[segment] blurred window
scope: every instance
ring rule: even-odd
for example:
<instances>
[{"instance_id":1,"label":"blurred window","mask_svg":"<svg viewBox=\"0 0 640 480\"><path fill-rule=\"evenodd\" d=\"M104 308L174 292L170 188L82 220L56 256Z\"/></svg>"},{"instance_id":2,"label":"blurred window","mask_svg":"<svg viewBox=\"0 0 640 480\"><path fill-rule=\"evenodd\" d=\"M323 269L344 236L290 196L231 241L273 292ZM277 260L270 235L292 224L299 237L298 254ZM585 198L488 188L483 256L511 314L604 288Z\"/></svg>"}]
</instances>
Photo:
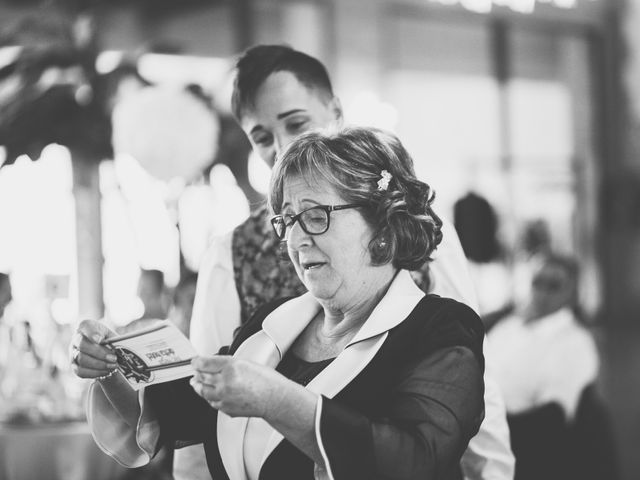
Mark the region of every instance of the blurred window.
<instances>
[{"instance_id":1,"label":"blurred window","mask_svg":"<svg viewBox=\"0 0 640 480\"><path fill-rule=\"evenodd\" d=\"M438 209L451 219L453 203L471 190L486 197L497 209L501 225L500 234L508 247L514 251L524 224L541 218L549 225L554 248L574 252L584 263L581 297L588 301L587 310L594 311L599 301L594 245L597 192L595 186L593 105L588 35L578 28L564 29L542 22L526 24L508 23L502 37L490 17L420 16L397 10L388 18L384 36L386 49L382 100L394 108L397 118L395 130L413 155L418 175L436 189ZM506 78L498 79L497 70L506 72Z\"/></svg>"}]
</instances>

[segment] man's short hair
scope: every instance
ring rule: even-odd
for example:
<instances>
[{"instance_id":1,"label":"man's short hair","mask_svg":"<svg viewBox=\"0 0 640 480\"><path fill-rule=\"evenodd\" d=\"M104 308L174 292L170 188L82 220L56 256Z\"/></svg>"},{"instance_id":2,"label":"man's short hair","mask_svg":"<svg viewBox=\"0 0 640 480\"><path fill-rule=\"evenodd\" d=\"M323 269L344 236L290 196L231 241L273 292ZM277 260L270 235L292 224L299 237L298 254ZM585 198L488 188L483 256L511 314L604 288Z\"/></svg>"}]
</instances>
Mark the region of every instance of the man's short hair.
<instances>
[{"instance_id":1,"label":"man's short hair","mask_svg":"<svg viewBox=\"0 0 640 480\"><path fill-rule=\"evenodd\" d=\"M321 62L315 58L285 45L257 45L246 50L238 59L236 65L236 73L231 101L231 108L236 119L240 120L244 111L253 107L258 89L271 74L282 71L292 73L300 83L311 89L316 89L326 95L329 101L333 96L333 91L327 70Z\"/></svg>"}]
</instances>

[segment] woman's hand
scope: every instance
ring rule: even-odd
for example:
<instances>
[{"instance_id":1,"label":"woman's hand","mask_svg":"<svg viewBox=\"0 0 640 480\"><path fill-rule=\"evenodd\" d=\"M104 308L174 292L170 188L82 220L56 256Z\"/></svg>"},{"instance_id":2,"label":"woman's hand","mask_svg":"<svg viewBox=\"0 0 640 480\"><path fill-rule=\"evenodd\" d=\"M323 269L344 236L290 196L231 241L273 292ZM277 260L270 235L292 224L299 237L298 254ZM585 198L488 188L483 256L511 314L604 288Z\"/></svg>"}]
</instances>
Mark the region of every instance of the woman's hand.
<instances>
[{"instance_id":1,"label":"woman's hand","mask_svg":"<svg viewBox=\"0 0 640 480\"><path fill-rule=\"evenodd\" d=\"M286 389L287 379L272 369L249 361L228 356L215 355L206 357L197 357L191 362L197 372L191 380L191 384L197 393L210 403L213 407L232 417L238 416L267 418L271 409L277 405L279 395Z\"/></svg>"},{"instance_id":2,"label":"woman's hand","mask_svg":"<svg viewBox=\"0 0 640 480\"><path fill-rule=\"evenodd\" d=\"M71 341L70 350L72 369L76 375L82 378L94 378L103 377L114 371L117 367L117 358L113 352L107 347L99 344L101 341L116 334L101 322L93 320L84 320L79 325Z\"/></svg>"},{"instance_id":3,"label":"woman's hand","mask_svg":"<svg viewBox=\"0 0 640 480\"><path fill-rule=\"evenodd\" d=\"M324 460L320 452L315 435L315 414L318 401L318 395L306 389L302 386L288 379L271 368L245 360L232 357L215 355L207 357L196 357L192 362L197 374L191 379L191 384L197 393L210 403L210 405L230 416L259 417L265 420L317 464L324 465Z\"/></svg>"}]
</instances>

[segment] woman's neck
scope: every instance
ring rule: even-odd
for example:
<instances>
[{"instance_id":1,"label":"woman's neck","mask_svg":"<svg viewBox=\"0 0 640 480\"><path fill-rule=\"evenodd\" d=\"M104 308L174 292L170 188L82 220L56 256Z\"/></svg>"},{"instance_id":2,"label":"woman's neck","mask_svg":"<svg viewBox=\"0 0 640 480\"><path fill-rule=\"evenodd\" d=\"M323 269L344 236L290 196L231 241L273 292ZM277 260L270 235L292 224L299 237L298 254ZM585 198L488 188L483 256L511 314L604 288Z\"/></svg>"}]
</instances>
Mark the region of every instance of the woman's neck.
<instances>
[{"instance_id":1,"label":"woman's neck","mask_svg":"<svg viewBox=\"0 0 640 480\"><path fill-rule=\"evenodd\" d=\"M379 302L386 293L395 276L396 272L395 270L381 278L380 285L371 285L364 288L360 297L364 300L355 299L350 304L338 306L330 302L322 304L319 333L327 339L349 336L353 337L368 318Z\"/></svg>"},{"instance_id":2,"label":"woman's neck","mask_svg":"<svg viewBox=\"0 0 640 480\"><path fill-rule=\"evenodd\" d=\"M314 318L307 326L304 331L296 340L292 348L296 355L306 361L318 361L336 357L349 343L361 328L381 299L386 293L397 271L389 269L389 275L382 271L376 287L368 286L368 290L363 289L360 295L353 296L353 301L348 305L320 301L322 307ZM365 299L357 302L358 298Z\"/></svg>"}]
</instances>

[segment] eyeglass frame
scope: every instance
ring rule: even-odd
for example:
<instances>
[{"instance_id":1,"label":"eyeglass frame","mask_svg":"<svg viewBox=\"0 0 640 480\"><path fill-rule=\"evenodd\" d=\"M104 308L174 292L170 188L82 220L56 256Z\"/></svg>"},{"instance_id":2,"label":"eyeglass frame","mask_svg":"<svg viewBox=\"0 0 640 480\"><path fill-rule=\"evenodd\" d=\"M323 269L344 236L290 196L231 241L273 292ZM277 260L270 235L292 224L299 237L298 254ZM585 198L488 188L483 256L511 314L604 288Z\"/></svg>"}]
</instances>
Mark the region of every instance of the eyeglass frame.
<instances>
[{"instance_id":1,"label":"eyeglass frame","mask_svg":"<svg viewBox=\"0 0 640 480\"><path fill-rule=\"evenodd\" d=\"M285 214L278 214L271 217L270 222L276 236L280 240L285 240L287 229L298 222L305 233L309 235L321 235L325 233L329 230L331 217L330 213L333 211L362 207L362 205L356 204L344 204L340 205L315 205L304 210L295 215ZM321 232L309 232L303 221L300 220L303 214L314 209L319 209L324 211L327 219L326 228ZM281 217L285 227L281 236L279 235L274 222ZM291 220L288 224L283 220L287 217Z\"/></svg>"}]
</instances>

